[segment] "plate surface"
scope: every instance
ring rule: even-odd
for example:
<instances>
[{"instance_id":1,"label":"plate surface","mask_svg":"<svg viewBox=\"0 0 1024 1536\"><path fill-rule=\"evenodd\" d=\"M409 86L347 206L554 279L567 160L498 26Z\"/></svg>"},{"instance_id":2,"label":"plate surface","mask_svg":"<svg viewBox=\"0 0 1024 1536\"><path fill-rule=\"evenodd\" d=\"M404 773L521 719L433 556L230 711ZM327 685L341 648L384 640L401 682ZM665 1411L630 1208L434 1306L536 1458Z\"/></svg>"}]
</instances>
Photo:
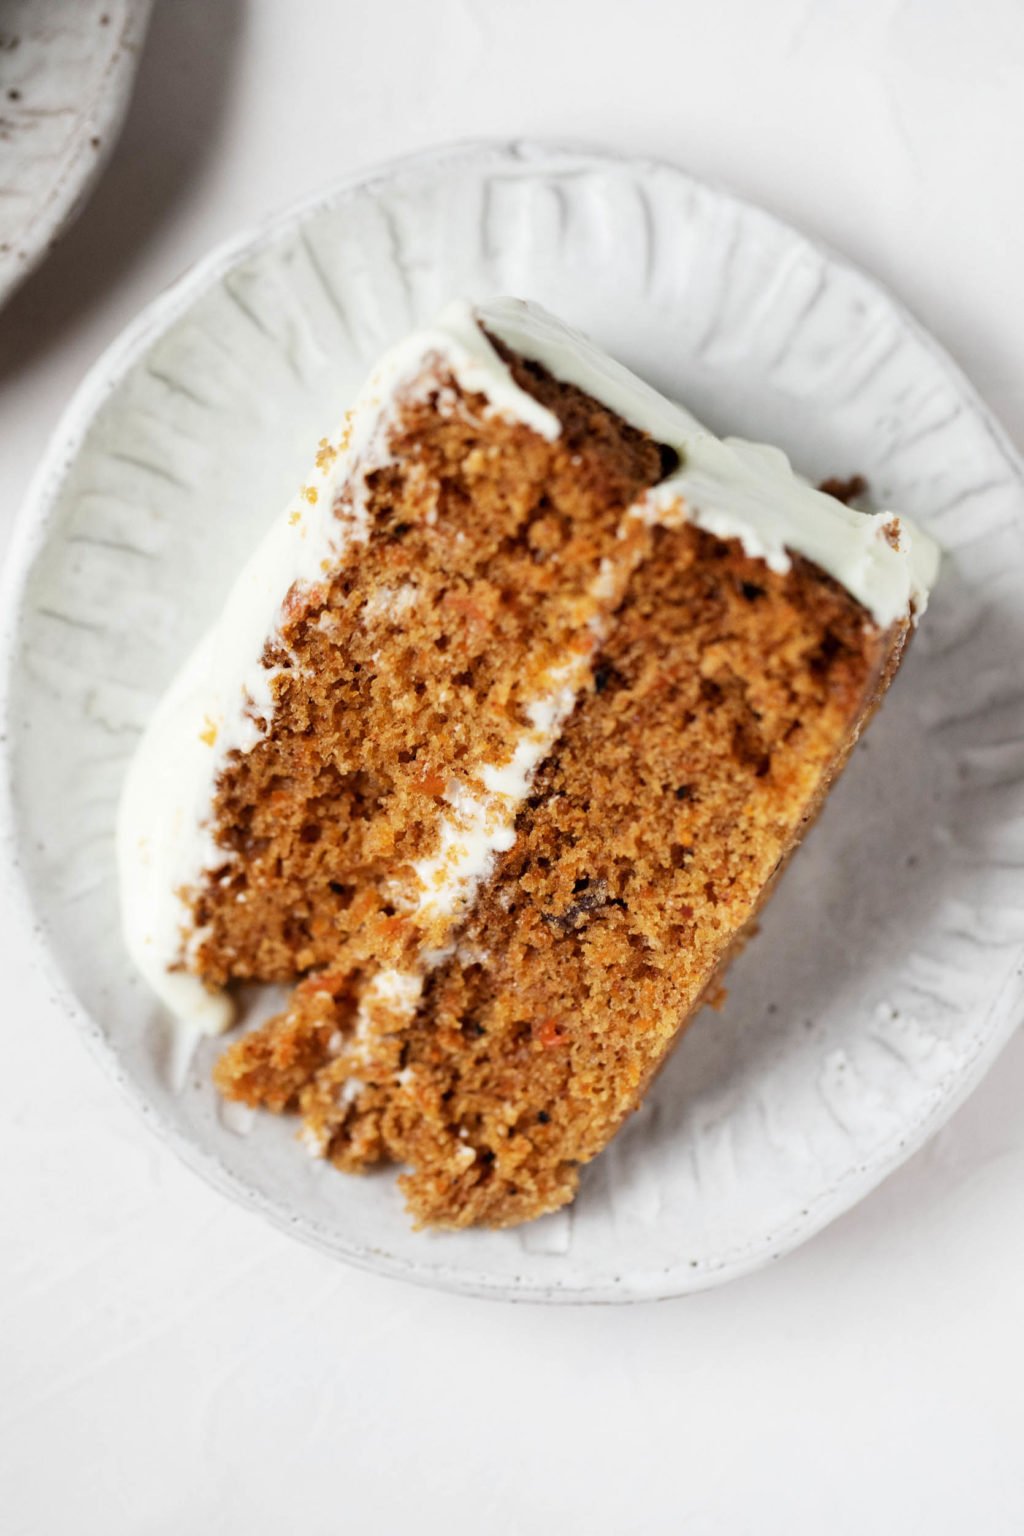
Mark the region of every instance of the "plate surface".
<instances>
[{"instance_id":1,"label":"plate surface","mask_svg":"<svg viewBox=\"0 0 1024 1536\"><path fill-rule=\"evenodd\" d=\"M0 16L0 304L42 257L58 234L78 210L115 141L129 99L152 0L5 0Z\"/></svg>"},{"instance_id":2,"label":"plate surface","mask_svg":"<svg viewBox=\"0 0 1024 1536\"><path fill-rule=\"evenodd\" d=\"M458 1290L519 1299L628 1300L680 1294L738 1275L784 1253L862 1197L944 1121L994 1058L1021 1012L1024 966L1024 476L1001 431L941 350L871 281L767 215L668 166L533 145L470 145L417 157L343 185L212 256L142 315L93 371L69 409L23 510L2 608L9 790L5 835L35 936L67 1008L152 1125L216 1186L322 1248L371 1268ZM156 698L219 606L236 568L299 483L318 437L330 429L381 349L457 294L536 297L719 428L781 443L808 476L867 474L875 501L919 517L948 551L939 589L889 699L767 911L760 934L732 969L726 1008L697 1019L641 1111L589 1170L575 1207L515 1232L412 1234L390 1175L349 1179L305 1157L288 1120L225 1121L209 1081L212 1044L183 1069L171 1059L166 1022L130 966L120 941L112 841L123 769Z\"/></svg>"}]
</instances>

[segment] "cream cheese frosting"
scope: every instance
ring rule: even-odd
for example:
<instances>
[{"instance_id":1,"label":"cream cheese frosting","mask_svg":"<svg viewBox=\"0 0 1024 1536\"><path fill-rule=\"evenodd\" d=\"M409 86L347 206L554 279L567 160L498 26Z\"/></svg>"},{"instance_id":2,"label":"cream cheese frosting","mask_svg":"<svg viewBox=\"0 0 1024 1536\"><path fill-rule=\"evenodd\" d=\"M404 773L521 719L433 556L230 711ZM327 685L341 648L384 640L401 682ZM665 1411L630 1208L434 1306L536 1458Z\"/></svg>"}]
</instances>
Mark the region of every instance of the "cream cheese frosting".
<instances>
[{"instance_id":1,"label":"cream cheese frosting","mask_svg":"<svg viewBox=\"0 0 1024 1536\"><path fill-rule=\"evenodd\" d=\"M333 438L322 440L310 478L239 574L220 618L175 679L150 722L128 771L119 814L118 853L125 935L130 953L146 980L173 1016L208 1034L224 1029L233 1017L232 1003L186 970L203 934L191 927L186 895L227 855L214 841L210 817L217 779L231 751L247 752L261 739L273 714L273 670L261 663L266 641L279 632L283 599L295 585L311 587L332 570L346 549L367 541L371 533L362 490L367 472L385 463L395 393L415 385L435 358L467 392L483 395L494 413L519 421L551 442L560 435L560 421L518 385L488 335L590 395L676 453L679 466L626 513L651 523L689 521L720 538L738 538L747 554L784 573L796 554L811 560L846 588L881 628L922 612L939 565L937 547L904 517L856 512L799 479L780 450L712 435L699 422L544 310L511 298L479 305L453 303L427 328L408 337L382 359ZM586 654L548 681L508 762L485 767L473 783L452 786L435 853L418 865L417 916L457 922L499 853L513 844L515 819L534 773L557 739L590 670ZM381 979L380 1002L397 986L406 1009L415 1004L416 987L396 976ZM601 571L594 595L610 594L630 573L609 567Z\"/></svg>"},{"instance_id":2,"label":"cream cheese frosting","mask_svg":"<svg viewBox=\"0 0 1024 1536\"><path fill-rule=\"evenodd\" d=\"M922 614L939 567L937 545L907 520L885 511L874 514L860 512L821 492L796 475L782 450L736 438L718 439L687 412L539 306L502 297L475 309L481 324L513 350L547 368L558 380L578 386L631 424L677 452L680 466L647 494L642 505L654 522L681 500L687 521L722 539L737 538L749 556L764 560L775 572L786 573L793 553L811 560L849 591L883 629L911 612ZM898 525L898 544L894 544L894 523Z\"/></svg>"}]
</instances>

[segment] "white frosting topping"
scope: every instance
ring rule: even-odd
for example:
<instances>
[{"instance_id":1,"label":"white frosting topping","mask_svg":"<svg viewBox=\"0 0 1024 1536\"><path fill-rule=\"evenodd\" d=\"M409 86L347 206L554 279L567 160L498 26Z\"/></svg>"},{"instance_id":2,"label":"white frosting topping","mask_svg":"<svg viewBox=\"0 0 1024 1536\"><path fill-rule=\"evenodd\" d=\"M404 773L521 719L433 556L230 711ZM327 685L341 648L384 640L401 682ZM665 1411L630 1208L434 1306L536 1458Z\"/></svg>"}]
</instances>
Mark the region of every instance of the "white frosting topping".
<instances>
[{"instance_id":1,"label":"white frosting topping","mask_svg":"<svg viewBox=\"0 0 1024 1536\"><path fill-rule=\"evenodd\" d=\"M365 473L385 461L395 393L431 373L432 359L448 369L464 390L485 396L493 412L521 422L551 442L560 435L560 421L519 386L481 328L591 395L677 453L680 466L627 513L650 522L689 521L721 538L738 538L747 554L784 573L793 552L805 556L841 583L883 627L923 609L939 563L936 547L905 519L855 512L797 478L781 451L732 439L718 440L689 415L537 306L503 298L484 305L453 304L427 329L409 336L382 359L334 438L322 444L310 479L241 571L219 620L177 676L154 715L129 769L120 809L118 839L123 918L130 954L172 1015L210 1033L227 1027L233 1015L232 1003L181 968L200 942L181 896L231 857L211 837L210 814L217 779L230 751L248 751L260 740L272 715L274 670L261 664L265 644L279 634L284 600L293 586L312 587L332 571L346 547L367 541L370 532L364 497ZM508 762L484 767L474 783L451 785L436 851L416 866L418 915L425 924L440 916L456 923L500 852L513 845L515 818L535 771L554 745L590 670L583 654L551 676L529 710L529 723ZM361 1007L367 1026L378 1007L408 1012L418 997L404 973L385 973ZM628 574L605 561L593 593L607 598ZM396 609L415 595L397 593Z\"/></svg>"},{"instance_id":2,"label":"white frosting topping","mask_svg":"<svg viewBox=\"0 0 1024 1536\"><path fill-rule=\"evenodd\" d=\"M912 612L922 614L938 570L938 547L906 519L887 511L867 515L821 492L796 475L782 450L734 438L718 439L683 408L666 398L582 336L537 306L504 297L478 307L476 313L486 328L518 353L540 363L559 380L578 386L628 422L678 453L680 466L643 499L647 517L659 522L680 501L685 520L722 539L736 538L750 557L761 559L780 574L789 570L793 552L811 560L849 591L883 629ZM898 548L891 540L898 521Z\"/></svg>"}]
</instances>

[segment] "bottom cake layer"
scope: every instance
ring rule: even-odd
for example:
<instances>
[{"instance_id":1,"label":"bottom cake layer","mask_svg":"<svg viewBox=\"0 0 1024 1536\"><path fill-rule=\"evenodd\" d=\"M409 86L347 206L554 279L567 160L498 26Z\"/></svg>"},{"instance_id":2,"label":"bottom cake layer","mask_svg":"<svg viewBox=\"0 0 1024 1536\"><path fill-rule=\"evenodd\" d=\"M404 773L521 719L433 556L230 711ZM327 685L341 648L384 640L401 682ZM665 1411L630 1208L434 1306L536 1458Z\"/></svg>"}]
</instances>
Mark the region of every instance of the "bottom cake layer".
<instances>
[{"instance_id":1,"label":"bottom cake layer","mask_svg":"<svg viewBox=\"0 0 1024 1536\"><path fill-rule=\"evenodd\" d=\"M687 526L655 530L651 558L635 573L584 695L533 783L514 836L447 951L433 954L419 972L321 969L300 981L285 1013L235 1042L217 1063L216 1082L227 1097L300 1115L311 1150L352 1172L386 1160L407 1166L401 1182L416 1221L440 1226L514 1225L571 1200L581 1167L604 1147L641 1096L701 1001L710 998L783 864L809 824L899 661L909 622L883 633L847 592L804 560L777 575L738 546Z\"/></svg>"}]
</instances>

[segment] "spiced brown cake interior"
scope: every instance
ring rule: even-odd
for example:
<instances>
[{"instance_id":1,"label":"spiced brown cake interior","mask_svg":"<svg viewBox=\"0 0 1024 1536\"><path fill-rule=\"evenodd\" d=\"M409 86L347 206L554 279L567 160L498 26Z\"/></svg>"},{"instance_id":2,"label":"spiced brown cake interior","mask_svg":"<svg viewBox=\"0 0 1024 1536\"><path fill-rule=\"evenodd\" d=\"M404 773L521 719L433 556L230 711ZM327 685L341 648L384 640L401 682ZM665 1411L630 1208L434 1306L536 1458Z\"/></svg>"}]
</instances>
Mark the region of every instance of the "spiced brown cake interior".
<instances>
[{"instance_id":1,"label":"spiced brown cake interior","mask_svg":"<svg viewBox=\"0 0 1024 1536\"><path fill-rule=\"evenodd\" d=\"M609 1141L718 977L891 677L935 569L934 548L902 519L858 513L802 484L775 451L718 439L537 308L499 300L475 310L460 305L386 358L336 439L322 443L314 475L235 588L221 624L162 704L128 778L120 832L126 930L137 961L177 1014L220 1027L230 1015L225 988L241 978L296 983L285 1012L227 1047L214 1074L225 1096L300 1116L308 1149L351 1172L394 1161L415 1220L440 1225L519 1223L571 1200L580 1168Z\"/></svg>"}]
</instances>

